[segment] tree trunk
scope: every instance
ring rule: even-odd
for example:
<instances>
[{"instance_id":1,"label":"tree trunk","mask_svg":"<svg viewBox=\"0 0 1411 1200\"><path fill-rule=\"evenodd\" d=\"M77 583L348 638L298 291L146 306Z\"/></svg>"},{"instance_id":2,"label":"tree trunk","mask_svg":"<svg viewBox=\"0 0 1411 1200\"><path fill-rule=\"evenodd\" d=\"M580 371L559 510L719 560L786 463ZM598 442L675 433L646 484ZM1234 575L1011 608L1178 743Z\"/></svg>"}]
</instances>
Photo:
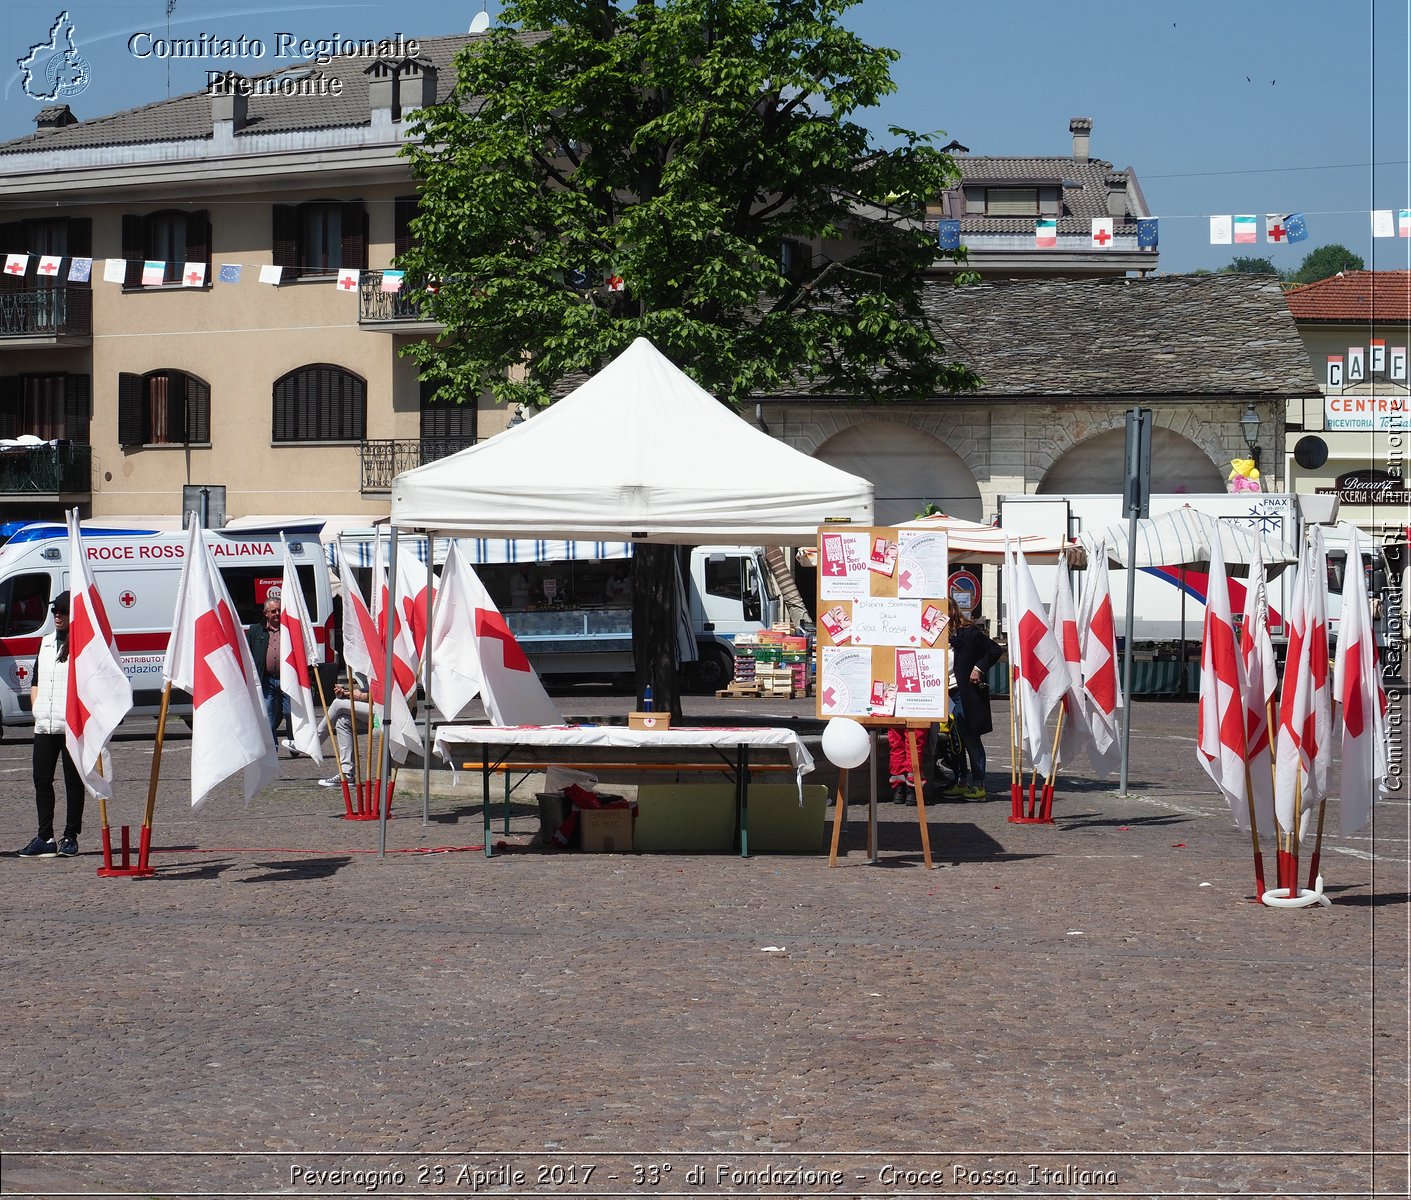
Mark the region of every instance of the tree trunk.
<instances>
[{"instance_id":1,"label":"tree trunk","mask_svg":"<svg viewBox=\"0 0 1411 1200\"><path fill-rule=\"evenodd\" d=\"M635 688L640 707L647 685L652 688L654 710L681 716L680 691L676 650L677 599L675 583L677 550L672 546L639 544L634 547L633 566L633 638L635 662Z\"/></svg>"}]
</instances>

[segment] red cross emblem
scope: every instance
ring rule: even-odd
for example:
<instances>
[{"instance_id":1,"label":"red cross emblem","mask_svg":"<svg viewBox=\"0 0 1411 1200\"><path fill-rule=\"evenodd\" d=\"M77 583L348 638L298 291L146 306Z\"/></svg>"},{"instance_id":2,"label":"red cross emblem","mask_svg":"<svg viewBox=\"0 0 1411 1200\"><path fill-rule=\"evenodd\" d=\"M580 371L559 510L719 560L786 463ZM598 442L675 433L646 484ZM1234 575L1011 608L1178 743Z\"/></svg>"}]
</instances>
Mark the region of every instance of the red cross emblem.
<instances>
[{"instance_id":1,"label":"red cross emblem","mask_svg":"<svg viewBox=\"0 0 1411 1200\"><path fill-rule=\"evenodd\" d=\"M28 679L30 672L28 667L21 663L15 665L13 673L18 682L22 684Z\"/></svg>"},{"instance_id":2,"label":"red cross emblem","mask_svg":"<svg viewBox=\"0 0 1411 1200\"><path fill-rule=\"evenodd\" d=\"M1280 242L1286 236L1286 232L1281 224L1276 223L1268 228L1268 239L1276 243Z\"/></svg>"},{"instance_id":3,"label":"red cross emblem","mask_svg":"<svg viewBox=\"0 0 1411 1200\"><path fill-rule=\"evenodd\" d=\"M509 669L525 672L532 670L529 661L510 630L502 615L490 610L476 609L476 633L479 638L497 638L502 644L502 653L504 664Z\"/></svg>"},{"instance_id":4,"label":"red cross emblem","mask_svg":"<svg viewBox=\"0 0 1411 1200\"><path fill-rule=\"evenodd\" d=\"M1112 240L1112 236L1105 228L1101 228L1093 234L1093 240L1097 242L1100 246L1105 247L1108 242Z\"/></svg>"},{"instance_id":5,"label":"red cross emblem","mask_svg":"<svg viewBox=\"0 0 1411 1200\"><path fill-rule=\"evenodd\" d=\"M5 270L13 274L18 274L23 273L24 269L23 263L15 262L11 262L7 264Z\"/></svg>"},{"instance_id":6,"label":"red cross emblem","mask_svg":"<svg viewBox=\"0 0 1411 1200\"><path fill-rule=\"evenodd\" d=\"M831 708L836 706L837 702L837 697L835 691L832 687L827 687L824 691L822 699L825 708Z\"/></svg>"},{"instance_id":7,"label":"red cross emblem","mask_svg":"<svg viewBox=\"0 0 1411 1200\"><path fill-rule=\"evenodd\" d=\"M131 590L124 590L118 597L119 603L125 608L133 608L138 600L136 596Z\"/></svg>"},{"instance_id":8,"label":"red cross emblem","mask_svg":"<svg viewBox=\"0 0 1411 1200\"><path fill-rule=\"evenodd\" d=\"M52 274L58 270L57 262L49 261L41 263L38 269L40 273Z\"/></svg>"},{"instance_id":9,"label":"red cross emblem","mask_svg":"<svg viewBox=\"0 0 1411 1200\"><path fill-rule=\"evenodd\" d=\"M202 282L203 278L202 274L193 270L186 277L187 281L192 285L196 285Z\"/></svg>"},{"instance_id":10,"label":"red cross emblem","mask_svg":"<svg viewBox=\"0 0 1411 1200\"><path fill-rule=\"evenodd\" d=\"M351 290L355 285L355 279L350 275L346 275L340 278L338 286L346 290Z\"/></svg>"}]
</instances>

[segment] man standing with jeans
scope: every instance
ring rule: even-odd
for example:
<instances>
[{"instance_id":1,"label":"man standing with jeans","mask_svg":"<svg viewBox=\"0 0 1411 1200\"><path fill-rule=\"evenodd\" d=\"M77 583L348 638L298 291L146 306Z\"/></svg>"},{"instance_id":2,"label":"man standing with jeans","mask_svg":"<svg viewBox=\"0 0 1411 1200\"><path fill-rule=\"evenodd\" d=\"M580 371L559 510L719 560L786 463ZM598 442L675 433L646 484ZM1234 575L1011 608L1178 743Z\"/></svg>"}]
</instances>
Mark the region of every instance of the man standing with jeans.
<instances>
[{"instance_id":1,"label":"man standing with jeans","mask_svg":"<svg viewBox=\"0 0 1411 1200\"><path fill-rule=\"evenodd\" d=\"M54 628L41 641L30 692L35 727L32 760L38 822L38 835L17 853L22 858L76 857L86 793L81 775L66 747L66 717L68 678L69 591L56 595L51 607ZM55 768L62 761L67 805L63 836L56 842L54 836Z\"/></svg>"},{"instance_id":2,"label":"man standing with jeans","mask_svg":"<svg viewBox=\"0 0 1411 1200\"><path fill-rule=\"evenodd\" d=\"M264 602L262 620L252 623L247 629L247 637L259 681L271 732L277 735L281 725L287 725L290 711L289 701L280 688L280 670L279 657L281 606L279 599L271 598Z\"/></svg>"}]
</instances>

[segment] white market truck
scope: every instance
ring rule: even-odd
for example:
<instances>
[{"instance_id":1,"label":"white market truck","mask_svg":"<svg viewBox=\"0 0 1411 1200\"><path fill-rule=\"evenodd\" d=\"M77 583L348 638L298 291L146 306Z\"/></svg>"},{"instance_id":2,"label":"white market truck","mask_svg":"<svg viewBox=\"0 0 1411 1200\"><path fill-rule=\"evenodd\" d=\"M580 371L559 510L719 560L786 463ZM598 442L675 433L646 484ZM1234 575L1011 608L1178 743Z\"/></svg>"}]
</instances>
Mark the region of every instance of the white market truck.
<instances>
[{"instance_id":1,"label":"white market truck","mask_svg":"<svg viewBox=\"0 0 1411 1200\"><path fill-rule=\"evenodd\" d=\"M631 542L575 542L461 538L460 549L486 587L536 671L547 680L608 680L632 675L635 662L632 643ZM685 688L706 693L728 685L734 670L733 638L768 629L781 617L782 601L761 547L695 546L680 556L683 590L682 671ZM375 541L371 530L344 530L341 541L351 567L370 569ZM398 554L413 553L425 561L425 537L399 536ZM449 541L437 538L434 557L438 568L444 561ZM385 562L389 551L385 532L380 544ZM689 626L691 642L686 642L685 626Z\"/></svg>"},{"instance_id":2,"label":"white market truck","mask_svg":"<svg viewBox=\"0 0 1411 1200\"><path fill-rule=\"evenodd\" d=\"M112 626L125 673L132 684L136 714L158 713L162 690L161 670L168 643L188 534L139 528L116 529L82 527L83 546ZM31 724L30 683L40 641L52 628L51 599L74 586L67 530L63 525L33 524L22 527L0 548L0 724ZM213 557L235 604L239 621L246 625L259 618L266 598L279 595L282 580L283 550L279 529L246 528L235 531L209 531ZM320 651L326 656L332 629L332 600L316 524L285 528ZM190 710L176 699L171 708L180 715Z\"/></svg>"}]
</instances>

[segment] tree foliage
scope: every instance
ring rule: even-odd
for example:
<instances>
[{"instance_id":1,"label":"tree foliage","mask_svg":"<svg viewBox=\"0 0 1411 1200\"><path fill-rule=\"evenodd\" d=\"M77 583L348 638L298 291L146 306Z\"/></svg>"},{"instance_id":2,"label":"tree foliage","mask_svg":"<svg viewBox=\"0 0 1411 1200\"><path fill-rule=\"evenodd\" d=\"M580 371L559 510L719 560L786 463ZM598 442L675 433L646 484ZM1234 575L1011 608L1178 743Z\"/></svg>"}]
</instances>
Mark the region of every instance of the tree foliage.
<instances>
[{"instance_id":1,"label":"tree foliage","mask_svg":"<svg viewBox=\"0 0 1411 1200\"><path fill-rule=\"evenodd\" d=\"M1365 270L1364 260L1340 244L1331 244L1315 249L1306 256L1298 269L1289 275L1289 282L1296 284L1307 284L1331 277L1342 271Z\"/></svg>"},{"instance_id":2,"label":"tree foliage","mask_svg":"<svg viewBox=\"0 0 1411 1200\"><path fill-rule=\"evenodd\" d=\"M1267 258L1243 256L1236 256L1227 267L1222 269L1221 273L1265 274L1274 275L1280 275L1279 269Z\"/></svg>"},{"instance_id":3,"label":"tree foliage","mask_svg":"<svg viewBox=\"0 0 1411 1200\"><path fill-rule=\"evenodd\" d=\"M644 335L709 391L732 404L755 392L799 383L861 398L928 395L975 386L972 376L948 359L921 311L919 272L940 254L922 225L926 202L958 179L954 164L921 133L893 129L896 147L879 150L853 116L895 89L889 74L897 52L869 47L839 22L856 0L508 0L498 28L472 41L457 59L458 80L448 101L418 113L419 140L406 148L421 189L414 247L398 260L411 276L438 280L418 301L448 335L410 347L425 375L445 381L444 396L464 399L488 387L499 401L543 405L563 377L592 371Z\"/></svg>"}]
</instances>

